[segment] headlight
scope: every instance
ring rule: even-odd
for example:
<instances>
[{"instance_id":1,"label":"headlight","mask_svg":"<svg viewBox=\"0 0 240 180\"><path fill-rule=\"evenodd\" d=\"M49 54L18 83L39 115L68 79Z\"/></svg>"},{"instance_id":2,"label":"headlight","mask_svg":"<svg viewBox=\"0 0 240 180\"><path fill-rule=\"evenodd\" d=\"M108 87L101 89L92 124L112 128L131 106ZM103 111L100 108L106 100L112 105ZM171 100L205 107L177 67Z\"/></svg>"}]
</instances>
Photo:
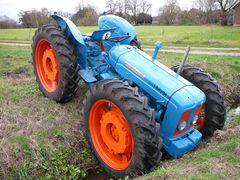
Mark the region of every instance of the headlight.
<instances>
[{"instance_id":1,"label":"headlight","mask_svg":"<svg viewBox=\"0 0 240 180\"><path fill-rule=\"evenodd\" d=\"M192 125L195 125L197 122L199 118L198 115L195 115L192 122Z\"/></svg>"},{"instance_id":2,"label":"headlight","mask_svg":"<svg viewBox=\"0 0 240 180\"><path fill-rule=\"evenodd\" d=\"M186 127L187 124L186 121L184 121L180 123L177 128L178 131L183 131Z\"/></svg>"}]
</instances>

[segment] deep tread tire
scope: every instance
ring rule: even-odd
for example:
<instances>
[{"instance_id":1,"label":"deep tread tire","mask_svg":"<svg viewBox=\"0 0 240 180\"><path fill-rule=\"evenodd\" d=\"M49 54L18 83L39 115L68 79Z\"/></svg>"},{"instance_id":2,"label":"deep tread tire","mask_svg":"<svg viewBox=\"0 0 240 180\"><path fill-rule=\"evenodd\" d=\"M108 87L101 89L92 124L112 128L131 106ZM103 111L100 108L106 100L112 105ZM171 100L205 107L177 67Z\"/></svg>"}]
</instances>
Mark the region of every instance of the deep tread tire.
<instances>
[{"instance_id":1,"label":"deep tread tire","mask_svg":"<svg viewBox=\"0 0 240 180\"><path fill-rule=\"evenodd\" d=\"M148 172L152 170L159 165L160 160L162 155L161 150L162 144L162 140L160 136L160 125L155 122L154 117L154 110L149 107L147 102L147 98L139 95L137 87L134 88L130 86L127 81L124 82L120 80L102 80L95 85L87 92L86 96L83 101L83 112L84 124L83 129L85 132L86 139L87 139L93 152L100 163L109 174L116 178L120 178L128 176L135 177L141 174ZM120 108L127 120L132 136L134 140L134 154L131 162L129 166L125 169L121 171L113 169L106 164L101 158L94 147L90 134L89 125L89 114L92 104L100 99L107 99L115 104Z\"/></svg>"},{"instance_id":2,"label":"deep tread tire","mask_svg":"<svg viewBox=\"0 0 240 180\"><path fill-rule=\"evenodd\" d=\"M220 87L216 81L214 80L210 74L205 72L200 68L189 65L185 65L181 73L181 76L185 78L204 92L206 96L206 101L205 105L206 109L206 118L203 126L200 130L200 131L205 139L212 137L214 133L217 129L221 129L224 127L226 112L226 103L224 99L224 95ZM175 67L170 68L176 72L177 72L179 66L173 66Z\"/></svg>"},{"instance_id":3,"label":"deep tread tire","mask_svg":"<svg viewBox=\"0 0 240 180\"><path fill-rule=\"evenodd\" d=\"M74 55L74 48L70 44L67 38L61 30L54 25L47 24L37 29L33 38L32 51L32 56L34 68L34 72L36 77L36 81L38 82L40 91L47 97L61 103L70 101L75 94L78 88L78 83L80 78L78 74L79 69L79 65L77 63L76 58ZM59 76L58 85L57 89L53 92L49 92L45 89L40 80L37 73L35 55L36 46L39 40L43 39L43 38L49 41L54 50L56 54L59 70Z\"/></svg>"}]
</instances>

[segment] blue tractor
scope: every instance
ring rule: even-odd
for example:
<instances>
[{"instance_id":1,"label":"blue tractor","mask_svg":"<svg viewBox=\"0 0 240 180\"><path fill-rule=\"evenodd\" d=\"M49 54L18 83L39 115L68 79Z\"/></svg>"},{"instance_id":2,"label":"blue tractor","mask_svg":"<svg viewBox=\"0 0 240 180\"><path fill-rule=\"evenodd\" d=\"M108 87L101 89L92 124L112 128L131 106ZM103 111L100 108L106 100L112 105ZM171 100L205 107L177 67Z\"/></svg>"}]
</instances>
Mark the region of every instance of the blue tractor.
<instances>
[{"instance_id":1,"label":"blue tractor","mask_svg":"<svg viewBox=\"0 0 240 180\"><path fill-rule=\"evenodd\" d=\"M61 103L71 100L76 93L79 80L84 81L89 88L81 105L84 124L82 128L92 150L99 162L106 171L114 177L119 178L127 176L134 177L152 170L158 166L163 154L167 154L175 158L180 157L197 147L202 138L212 137L215 130L223 128L225 120L226 108L224 97L220 87L210 74L197 67L186 65L176 66L170 69L156 60L158 50L162 46L158 41L155 45L155 51L152 57L141 50L141 45L136 36L135 28L125 20L113 15L106 15L100 16L98 21L99 29L87 35L82 35L76 26L68 19L56 14L52 16L57 25L45 25L37 29L33 38L32 51L32 56L36 78L41 92L47 97Z\"/></svg>"}]
</instances>

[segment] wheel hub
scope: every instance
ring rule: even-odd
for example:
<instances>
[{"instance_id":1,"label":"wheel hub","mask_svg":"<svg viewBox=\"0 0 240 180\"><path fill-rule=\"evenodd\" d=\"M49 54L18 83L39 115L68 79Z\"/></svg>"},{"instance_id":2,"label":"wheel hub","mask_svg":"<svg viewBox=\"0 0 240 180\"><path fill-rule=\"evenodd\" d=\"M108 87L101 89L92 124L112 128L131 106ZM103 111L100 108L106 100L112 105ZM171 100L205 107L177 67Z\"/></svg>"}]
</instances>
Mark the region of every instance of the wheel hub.
<instances>
[{"instance_id":1,"label":"wheel hub","mask_svg":"<svg viewBox=\"0 0 240 180\"><path fill-rule=\"evenodd\" d=\"M52 48L50 49L46 49L43 54L43 66L44 72L48 79L52 81L55 81L57 78L58 70L56 57L53 49Z\"/></svg>"},{"instance_id":2,"label":"wheel hub","mask_svg":"<svg viewBox=\"0 0 240 180\"><path fill-rule=\"evenodd\" d=\"M55 92L58 87L59 72L58 65L58 61L55 53L53 48L49 42L49 41L45 39L42 39L38 41L36 46L35 49L35 63L38 76L39 80L40 80L41 84L47 92Z\"/></svg>"},{"instance_id":3,"label":"wheel hub","mask_svg":"<svg viewBox=\"0 0 240 180\"><path fill-rule=\"evenodd\" d=\"M115 154L124 153L124 152L129 145L129 140L128 142L129 136L126 126L125 128L125 124L124 120L113 110L111 110L106 112L102 115L102 117L100 121L101 129L101 133L100 131L103 140L106 145L110 150L112 152Z\"/></svg>"},{"instance_id":4,"label":"wheel hub","mask_svg":"<svg viewBox=\"0 0 240 180\"><path fill-rule=\"evenodd\" d=\"M89 124L91 139L93 143L94 147L101 158L101 159L111 167L118 170L122 170L128 167L132 160L134 151L134 141L127 121L121 109L112 102L106 99L99 99L92 105L89 116Z\"/></svg>"}]
</instances>

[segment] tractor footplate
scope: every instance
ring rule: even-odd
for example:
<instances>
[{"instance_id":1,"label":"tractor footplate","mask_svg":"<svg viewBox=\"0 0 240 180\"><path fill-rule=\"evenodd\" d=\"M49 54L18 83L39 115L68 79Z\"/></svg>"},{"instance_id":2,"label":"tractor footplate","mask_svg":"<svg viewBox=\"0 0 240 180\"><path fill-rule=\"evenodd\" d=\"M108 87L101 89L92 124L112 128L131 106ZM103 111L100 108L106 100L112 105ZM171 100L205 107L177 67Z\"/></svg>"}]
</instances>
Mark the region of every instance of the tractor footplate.
<instances>
[{"instance_id":1,"label":"tractor footplate","mask_svg":"<svg viewBox=\"0 0 240 180\"><path fill-rule=\"evenodd\" d=\"M93 75L92 71L91 70L87 70L83 69L84 70L80 70L79 73L80 75L84 80L85 81L88 83L92 83L97 81L97 80Z\"/></svg>"}]
</instances>

